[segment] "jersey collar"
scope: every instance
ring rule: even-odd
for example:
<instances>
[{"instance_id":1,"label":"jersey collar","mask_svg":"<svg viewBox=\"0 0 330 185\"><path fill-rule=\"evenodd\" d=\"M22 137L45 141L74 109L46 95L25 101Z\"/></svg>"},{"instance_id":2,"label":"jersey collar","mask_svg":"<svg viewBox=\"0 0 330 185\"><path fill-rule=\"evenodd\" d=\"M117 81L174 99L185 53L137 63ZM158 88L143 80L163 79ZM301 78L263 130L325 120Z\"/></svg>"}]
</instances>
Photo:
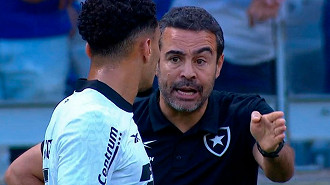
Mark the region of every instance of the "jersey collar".
<instances>
[{"instance_id":1,"label":"jersey collar","mask_svg":"<svg viewBox=\"0 0 330 185\"><path fill-rule=\"evenodd\" d=\"M133 106L123 98L123 97L110 87L104 83L100 81L96 80L78 79L76 83L76 87L75 91L78 92L80 92L87 88L89 88L93 89L97 91L103 95L112 102L118 107L127 112L133 112Z\"/></svg>"}]
</instances>

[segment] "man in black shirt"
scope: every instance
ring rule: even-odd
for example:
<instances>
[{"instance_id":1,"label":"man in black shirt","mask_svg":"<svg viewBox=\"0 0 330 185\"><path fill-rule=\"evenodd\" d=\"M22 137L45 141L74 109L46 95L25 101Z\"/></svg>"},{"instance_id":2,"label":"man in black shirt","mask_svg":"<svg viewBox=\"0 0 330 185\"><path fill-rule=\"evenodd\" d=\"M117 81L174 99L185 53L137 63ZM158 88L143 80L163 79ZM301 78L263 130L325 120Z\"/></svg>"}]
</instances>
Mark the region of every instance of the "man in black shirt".
<instances>
[{"instance_id":1,"label":"man in black shirt","mask_svg":"<svg viewBox=\"0 0 330 185\"><path fill-rule=\"evenodd\" d=\"M294 152L284 141L286 127L282 112L274 112L264 100L256 95L248 95L225 92L212 91L215 79L219 76L224 57L223 53L224 43L222 31L219 25L213 17L203 9L194 7L184 7L171 9L160 21L161 36L160 45L161 55L157 70L158 83L160 91L155 92L150 98L134 103L134 119L138 125L139 130L152 165L155 180L155 184L175 184L180 185L187 184L257 184L258 165L263 169L267 177L274 181L283 182L291 178L294 170Z\"/></svg>"},{"instance_id":2,"label":"man in black shirt","mask_svg":"<svg viewBox=\"0 0 330 185\"><path fill-rule=\"evenodd\" d=\"M194 184L257 184L258 166L262 168L269 179L279 182L287 181L292 177L294 169L294 153L291 147L284 143L286 126L283 112L274 112L264 100L256 95L249 95L212 91L215 79L219 76L224 57L223 53L224 43L222 31L219 25L213 17L203 9L194 7L184 7L173 9L163 17L160 23L160 27L162 34L160 44L161 53L157 71L159 90L155 92L149 97L141 99L134 104L134 119L138 126L143 141L152 165L155 184L173 185ZM19 171L21 177L32 176L25 170L19 170L18 163L13 168ZM29 152L37 161L39 153L35 149ZM21 157L21 161L30 162Z\"/></svg>"}]
</instances>

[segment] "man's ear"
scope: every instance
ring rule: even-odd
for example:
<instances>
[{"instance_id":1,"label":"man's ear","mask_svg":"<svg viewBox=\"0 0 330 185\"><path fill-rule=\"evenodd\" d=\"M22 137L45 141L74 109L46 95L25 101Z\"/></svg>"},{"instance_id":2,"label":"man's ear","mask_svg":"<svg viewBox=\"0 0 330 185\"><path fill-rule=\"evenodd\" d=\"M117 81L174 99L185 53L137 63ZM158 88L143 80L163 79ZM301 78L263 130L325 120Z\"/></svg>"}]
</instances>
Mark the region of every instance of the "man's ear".
<instances>
[{"instance_id":1,"label":"man's ear","mask_svg":"<svg viewBox=\"0 0 330 185\"><path fill-rule=\"evenodd\" d=\"M222 68L224 60L224 54L222 53L217 62L216 69L216 77L217 79L220 74L220 72Z\"/></svg>"},{"instance_id":2,"label":"man's ear","mask_svg":"<svg viewBox=\"0 0 330 185\"><path fill-rule=\"evenodd\" d=\"M152 53L151 48L151 40L150 38L146 38L143 42L142 51L143 49L144 60L145 58L144 62L146 62L150 61L151 51Z\"/></svg>"},{"instance_id":3,"label":"man's ear","mask_svg":"<svg viewBox=\"0 0 330 185\"><path fill-rule=\"evenodd\" d=\"M85 51L86 53L89 58L91 58L92 54L91 53L91 49L89 44L87 43L86 42Z\"/></svg>"}]
</instances>

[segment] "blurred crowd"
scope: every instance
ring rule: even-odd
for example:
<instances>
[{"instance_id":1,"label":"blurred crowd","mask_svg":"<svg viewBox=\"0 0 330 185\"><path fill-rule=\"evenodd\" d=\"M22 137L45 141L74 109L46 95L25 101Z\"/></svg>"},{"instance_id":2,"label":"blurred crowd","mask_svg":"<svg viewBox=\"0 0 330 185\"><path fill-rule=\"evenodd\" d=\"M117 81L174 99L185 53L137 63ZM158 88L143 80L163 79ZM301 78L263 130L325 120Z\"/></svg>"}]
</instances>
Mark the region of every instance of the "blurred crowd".
<instances>
[{"instance_id":1,"label":"blurred crowd","mask_svg":"<svg viewBox=\"0 0 330 185\"><path fill-rule=\"evenodd\" d=\"M41 100L58 101L62 98L72 93L75 81L79 78L86 78L89 67L89 60L85 53L85 43L81 38L76 28L81 0L13 0L9 1L1 0L3 4L0 8L0 20L2 25L0 31L0 100L35 101ZM285 1L279 0L155 0L157 5L158 19L172 7L188 5L203 7L217 18L224 31L226 37L225 44L225 61L222 72L215 85L214 89L247 93L268 94L272 95L276 94L276 34L277 18ZM322 26L325 66L325 76L323 92L330 92L330 15L326 10L330 8L329 1L325 0L323 5Z\"/></svg>"},{"instance_id":2,"label":"blurred crowd","mask_svg":"<svg viewBox=\"0 0 330 185\"><path fill-rule=\"evenodd\" d=\"M77 32L76 25L79 9L80 8L79 1L71 0L15 0L9 1L1 0L0 15L1 24L0 37L0 100L35 101L58 101L64 97L65 93L69 93L71 84L77 77L86 77L89 65L89 61L85 53L85 44Z\"/></svg>"}]
</instances>

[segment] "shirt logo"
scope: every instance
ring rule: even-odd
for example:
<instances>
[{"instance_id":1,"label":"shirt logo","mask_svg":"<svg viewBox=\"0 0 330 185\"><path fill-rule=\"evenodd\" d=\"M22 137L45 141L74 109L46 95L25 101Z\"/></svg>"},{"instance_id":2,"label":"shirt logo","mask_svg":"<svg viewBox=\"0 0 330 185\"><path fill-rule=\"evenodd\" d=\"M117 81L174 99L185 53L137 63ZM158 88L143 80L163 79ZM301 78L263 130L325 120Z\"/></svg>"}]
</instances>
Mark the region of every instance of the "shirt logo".
<instances>
[{"instance_id":1,"label":"shirt logo","mask_svg":"<svg viewBox=\"0 0 330 185\"><path fill-rule=\"evenodd\" d=\"M230 142L230 128L228 127L222 127L218 130L217 134L209 134L211 133L204 135L203 139L204 143L204 144L208 151L217 156L220 157L225 153L229 146Z\"/></svg>"},{"instance_id":2,"label":"shirt logo","mask_svg":"<svg viewBox=\"0 0 330 185\"><path fill-rule=\"evenodd\" d=\"M140 138L139 140L138 134L137 132L134 136L134 134L129 137L133 137L134 139L134 143L135 143L139 142Z\"/></svg>"},{"instance_id":3,"label":"shirt logo","mask_svg":"<svg viewBox=\"0 0 330 185\"><path fill-rule=\"evenodd\" d=\"M149 141L143 142L145 148L151 149L153 147L151 147L147 145L155 142L158 140L151 140L153 141Z\"/></svg>"},{"instance_id":4,"label":"shirt logo","mask_svg":"<svg viewBox=\"0 0 330 185\"><path fill-rule=\"evenodd\" d=\"M99 183L103 185L107 184L107 176L110 168L118 152L120 145L122 134L116 128L112 127L111 126L110 130L107 148L106 148L104 164L102 171L99 173L98 178Z\"/></svg>"}]
</instances>

